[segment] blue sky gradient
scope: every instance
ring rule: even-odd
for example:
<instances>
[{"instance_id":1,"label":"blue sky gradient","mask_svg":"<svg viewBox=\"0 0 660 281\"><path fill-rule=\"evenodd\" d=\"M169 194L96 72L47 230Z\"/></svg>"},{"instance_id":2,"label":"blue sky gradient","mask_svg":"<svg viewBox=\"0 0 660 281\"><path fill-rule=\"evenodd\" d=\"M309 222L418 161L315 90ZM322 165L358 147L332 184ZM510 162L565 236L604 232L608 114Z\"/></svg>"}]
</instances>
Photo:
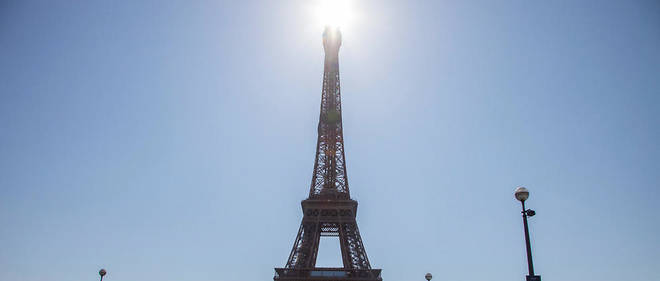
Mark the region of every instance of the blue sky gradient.
<instances>
[{"instance_id":1,"label":"blue sky gradient","mask_svg":"<svg viewBox=\"0 0 660 281\"><path fill-rule=\"evenodd\" d=\"M0 280L42 281L95 280L100 267L108 268L107 280L272 281L273 268L285 265L302 216L299 202L306 197L312 174L323 64L322 29L309 11L310 1L0 1ZM526 268L520 207L512 196L516 185L530 188L529 206L538 212L530 221L536 270L545 280L660 281L660 210L657 204L660 194L660 3L656 1L433 1L355 0L356 20L344 29L340 60L347 167L352 196L359 201L358 222L372 266L383 269L384 281L422 280L427 271L438 281L498 281L523 280ZM324 254L322 263L334 264L339 255Z\"/></svg>"}]
</instances>

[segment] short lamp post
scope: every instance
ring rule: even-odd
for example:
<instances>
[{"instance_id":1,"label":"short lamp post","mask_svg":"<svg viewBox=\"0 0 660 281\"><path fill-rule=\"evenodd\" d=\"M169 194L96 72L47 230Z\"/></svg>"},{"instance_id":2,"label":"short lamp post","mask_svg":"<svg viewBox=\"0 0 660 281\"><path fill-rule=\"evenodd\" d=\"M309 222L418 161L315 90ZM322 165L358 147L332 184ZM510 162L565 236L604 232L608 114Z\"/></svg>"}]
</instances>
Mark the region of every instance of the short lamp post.
<instances>
[{"instance_id":1,"label":"short lamp post","mask_svg":"<svg viewBox=\"0 0 660 281\"><path fill-rule=\"evenodd\" d=\"M518 187L515 191L515 198L522 203L522 213L524 229L528 267L529 275L526 276L526 281L541 281L541 277L539 275L535 275L534 273L532 257L530 241L527 218L535 215L535 211L530 209L525 209L525 202L529 197L529 192L526 188L522 187Z\"/></svg>"},{"instance_id":2,"label":"short lamp post","mask_svg":"<svg viewBox=\"0 0 660 281\"><path fill-rule=\"evenodd\" d=\"M103 278L107 273L108 272L104 269L102 269L99 271L100 279L102 281L103 279Z\"/></svg>"},{"instance_id":3,"label":"short lamp post","mask_svg":"<svg viewBox=\"0 0 660 281\"><path fill-rule=\"evenodd\" d=\"M425 279L428 281L430 281L432 279L432 275L431 273L427 273L425 276Z\"/></svg>"}]
</instances>

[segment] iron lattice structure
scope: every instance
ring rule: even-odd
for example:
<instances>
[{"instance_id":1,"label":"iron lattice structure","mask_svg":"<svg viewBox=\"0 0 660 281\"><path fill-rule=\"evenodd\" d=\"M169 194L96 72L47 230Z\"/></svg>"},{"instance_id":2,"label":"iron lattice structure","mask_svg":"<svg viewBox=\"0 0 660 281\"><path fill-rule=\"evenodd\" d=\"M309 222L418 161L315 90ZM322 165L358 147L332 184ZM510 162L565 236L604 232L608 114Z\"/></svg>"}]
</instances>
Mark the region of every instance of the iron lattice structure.
<instances>
[{"instance_id":1,"label":"iron lattice structure","mask_svg":"<svg viewBox=\"0 0 660 281\"><path fill-rule=\"evenodd\" d=\"M340 83L338 61L338 52L341 45L341 34L337 28L326 28L323 34L323 44L325 52L325 59L316 155L309 197L301 202L303 213L303 218L291 252L284 268L275 268L274 281L312 280L351 280L382 281L379 269L372 269L363 244L356 221L357 201L351 199L349 189L346 170L342 125ZM339 237L343 268L316 268L316 260L321 236L335 236Z\"/></svg>"}]
</instances>

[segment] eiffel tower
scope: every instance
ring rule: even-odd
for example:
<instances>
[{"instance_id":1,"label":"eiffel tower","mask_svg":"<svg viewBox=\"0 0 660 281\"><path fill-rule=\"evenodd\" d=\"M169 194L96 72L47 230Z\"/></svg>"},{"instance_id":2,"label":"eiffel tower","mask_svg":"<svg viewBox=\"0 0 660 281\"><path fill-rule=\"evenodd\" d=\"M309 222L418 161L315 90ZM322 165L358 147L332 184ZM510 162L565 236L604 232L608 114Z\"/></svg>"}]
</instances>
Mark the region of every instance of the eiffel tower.
<instances>
[{"instance_id":1,"label":"eiffel tower","mask_svg":"<svg viewBox=\"0 0 660 281\"><path fill-rule=\"evenodd\" d=\"M331 280L336 281L345 280L382 281L380 269L372 269L367 256L356 222L357 201L351 199L347 179L342 127L341 102L338 60L338 52L341 45L341 32L336 28L326 27L323 36L323 44L325 52L325 59L315 164L309 195L307 199L302 201L303 217L297 236L287 262L284 268L275 268L274 281ZM321 236L332 236L339 237L343 267L339 268L320 268L315 266Z\"/></svg>"}]
</instances>

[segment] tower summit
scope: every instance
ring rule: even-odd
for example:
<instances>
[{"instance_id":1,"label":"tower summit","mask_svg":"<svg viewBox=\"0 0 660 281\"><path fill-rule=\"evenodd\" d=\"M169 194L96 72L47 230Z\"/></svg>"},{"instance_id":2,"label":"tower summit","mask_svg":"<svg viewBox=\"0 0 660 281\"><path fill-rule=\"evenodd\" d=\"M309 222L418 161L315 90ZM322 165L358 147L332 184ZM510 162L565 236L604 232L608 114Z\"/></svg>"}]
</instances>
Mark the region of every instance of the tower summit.
<instances>
[{"instance_id":1,"label":"tower summit","mask_svg":"<svg viewBox=\"0 0 660 281\"><path fill-rule=\"evenodd\" d=\"M356 221L357 201L351 199L347 179L342 126L341 101L338 59L338 54L341 43L341 34L338 28L326 27L323 36L323 44L325 52L325 58L316 154L309 197L301 202L303 213L303 218L291 252L284 268L275 268L274 281L300 281L304 280L327 281L355 280L368 281L382 281L380 269L372 269L362 242ZM320 268L315 266L321 236L334 236L339 238L343 267L335 268Z\"/></svg>"}]
</instances>

